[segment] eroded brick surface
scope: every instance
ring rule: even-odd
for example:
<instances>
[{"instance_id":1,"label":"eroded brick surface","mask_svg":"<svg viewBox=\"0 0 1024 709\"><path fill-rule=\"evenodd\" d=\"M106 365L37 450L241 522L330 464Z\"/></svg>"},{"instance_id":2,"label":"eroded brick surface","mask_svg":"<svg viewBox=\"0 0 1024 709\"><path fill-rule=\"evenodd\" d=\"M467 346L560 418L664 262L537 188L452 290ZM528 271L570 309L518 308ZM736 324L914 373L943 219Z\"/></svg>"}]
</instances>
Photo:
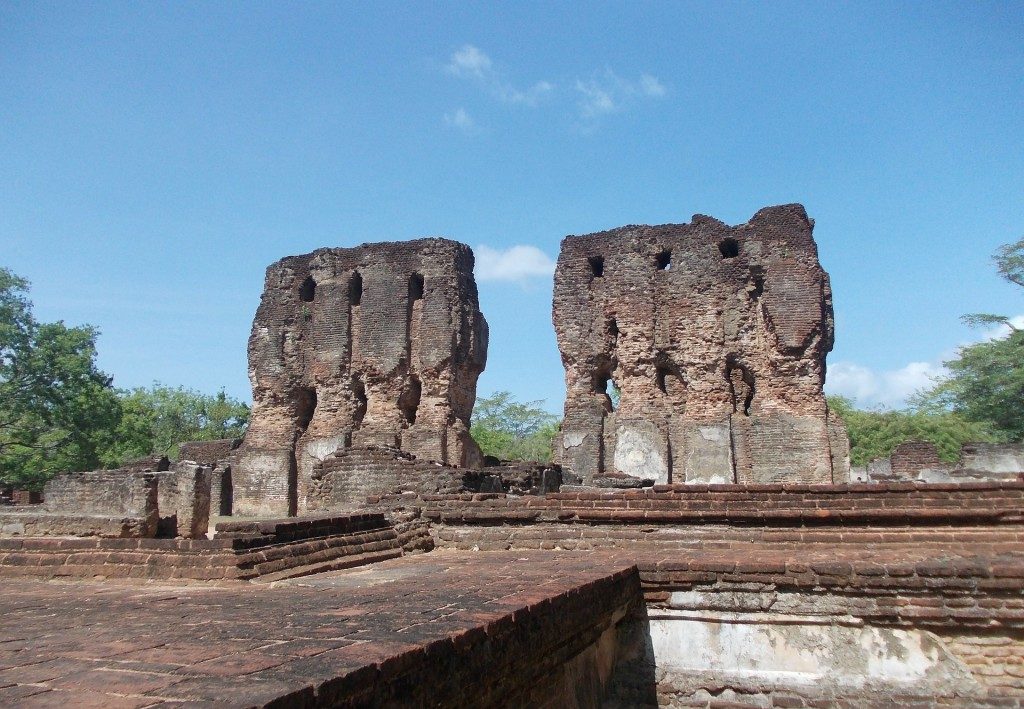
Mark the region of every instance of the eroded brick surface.
<instances>
[{"instance_id":1,"label":"eroded brick surface","mask_svg":"<svg viewBox=\"0 0 1024 709\"><path fill-rule=\"evenodd\" d=\"M239 586L228 590L170 587L120 588L88 583L60 584L5 580L0 583L4 629L0 644L0 700L33 696L35 704L95 701L97 706L146 706L165 701L219 701L228 706L261 705L280 699L321 706L349 702L367 706L385 703L479 706L524 703L524 698L549 690L564 665L640 603L639 583L628 562L585 555L535 553L461 556L439 553L386 562L368 569L326 574L271 587Z\"/></svg>"},{"instance_id":2,"label":"eroded brick surface","mask_svg":"<svg viewBox=\"0 0 1024 709\"><path fill-rule=\"evenodd\" d=\"M565 419L556 455L568 470L589 482L602 473L619 472L659 482L846 482L848 463L841 421L830 418L823 392L825 357L833 345L833 315L829 278L819 263L810 220L800 204L763 208L746 224L734 227L698 214L689 225L633 226L563 240L555 277L553 319L566 373ZM618 409L613 410L609 387L617 387L621 397Z\"/></svg>"}]
</instances>

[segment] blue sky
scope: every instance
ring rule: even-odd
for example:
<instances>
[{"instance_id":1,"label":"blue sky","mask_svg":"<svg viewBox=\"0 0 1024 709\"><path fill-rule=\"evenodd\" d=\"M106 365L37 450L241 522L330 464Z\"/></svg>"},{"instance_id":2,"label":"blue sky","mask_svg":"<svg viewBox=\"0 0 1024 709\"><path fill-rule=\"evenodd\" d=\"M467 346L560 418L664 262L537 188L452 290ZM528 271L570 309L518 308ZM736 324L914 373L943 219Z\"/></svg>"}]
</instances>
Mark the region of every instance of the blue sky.
<instances>
[{"instance_id":1,"label":"blue sky","mask_svg":"<svg viewBox=\"0 0 1024 709\"><path fill-rule=\"evenodd\" d=\"M505 389L559 412L563 395L562 371L550 322L550 273L561 237L633 223L686 222L696 212L740 224L764 205L802 201L815 221L821 261L832 277L838 329L827 389L856 396L861 404L897 406L960 345L980 337L957 321L967 311L1024 314L1024 297L996 276L989 257L997 246L1024 236L1024 11L1019 3L325 3L57 3L8 1L0 5L0 263L30 280L38 318L97 325L101 366L124 388L160 382L249 398L244 349L267 265L283 256L324 247L443 234L476 248L482 306L491 326L491 349L479 393Z\"/></svg>"}]
</instances>

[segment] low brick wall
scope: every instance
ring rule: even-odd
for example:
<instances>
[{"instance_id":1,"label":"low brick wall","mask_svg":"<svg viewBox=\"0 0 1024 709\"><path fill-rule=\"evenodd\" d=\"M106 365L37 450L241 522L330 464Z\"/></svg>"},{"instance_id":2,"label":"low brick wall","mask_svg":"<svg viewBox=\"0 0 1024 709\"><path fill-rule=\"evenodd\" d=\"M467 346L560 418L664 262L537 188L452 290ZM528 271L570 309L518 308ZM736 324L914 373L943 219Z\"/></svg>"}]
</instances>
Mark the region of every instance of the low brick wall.
<instances>
[{"instance_id":1,"label":"low brick wall","mask_svg":"<svg viewBox=\"0 0 1024 709\"><path fill-rule=\"evenodd\" d=\"M44 504L12 506L0 509L0 537L15 536L54 536L155 537L158 529L158 493L156 473L127 472L119 470L60 474L46 483Z\"/></svg>"},{"instance_id":2,"label":"low brick wall","mask_svg":"<svg viewBox=\"0 0 1024 709\"><path fill-rule=\"evenodd\" d=\"M261 529L247 532L240 528L228 529L222 539L144 539L52 538L0 539L0 574L7 576L60 577L99 577L111 579L175 579L201 581L252 580L269 581L380 561L402 555L402 548L398 536L382 515L363 514L350 517L330 517L313 520L280 520L254 524Z\"/></svg>"},{"instance_id":3,"label":"low brick wall","mask_svg":"<svg viewBox=\"0 0 1024 709\"><path fill-rule=\"evenodd\" d=\"M592 550L595 559L609 557L636 565L646 601L644 613L633 619L607 706L708 706L717 701L737 706L856 706L877 704L1015 706L1024 701L1024 664L1012 659L1024 653L1024 486L1017 483L932 484L895 483L879 485L835 485L657 486L651 489L612 492L578 490L538 497L489 494L379 496L369 502L396 518L424 520L437 546L467 551Z\"/></svg>"},{"instance_id":4,"label":"low brick wall","mask_svg":"<svg viewBox=\"0 0 1024 709\"><path fill-rule=\"evenodd\" d=\"M94 472L68 473L55 476L45 486L45 510L55 513L115 515L146 518L157 514L157 481L154 473L115 471L92 471Z\"/></svg>"},{"instance_id":5,"label":"low brick wall","mask_svg":"<svg viewBox=\"0 0 1024 709\"><path fill-rule=\"evenodd\" d=\"M48 512L42 505L27 505L8 509L0 509L0 537L70 536L119 538L152 536L155 532L153 517L122 517L114 516Z\"/></svg>"},{"instance_id":6,"label":"low brick wall","mask_svg":"<svg viewBox=\"0 0 1024 709\"><path fill-rule=\"evenodd\" d=\"M904 483L846 485L667 485L644 489L611 492L589 491L553 493L545 496L516 497L499 494L418 495L414 494L384 495L367 499L372 509L393 509L417 507L424 517L435 523L469 525L519 525L552 522L561 524L630 525L728 524L734 526L852 526L878 525L895 526L997 524L1021 524L1024 520L1024 482L944 484Z\"/></svg>"},{"instance_id":7,"label":"low brick wall","mask_svg":"<svg viewBox=\"0 0 1024 709\"><path fill-rule=\"evenodd\" d=\"M178 460L195 462L210 467L215 467L225 461L229 461L241 443L243 439L219 439L207 441L193 441L180 443L178 449Z\"/></svg>"},{"instance_id":8,"label":"low brick wall","mask_svg":"<svg viewBox=\"0 0 1024 709\"><path fill-rule=\"evenodd\" d=\"M645 615L633 619L632 646L613 683L611 706L657 705L678 706L706 705L709 687L738 706L993 706L1019 706L1024 700L1024 560L1018 544L1011 553L979 554L969 549L928 549L912 544L876 548L842 544L829 548L778 549L769 546L663 555L640 552L630 555L636 561L646 600ZM654 677L655 698L649 696Z\"/></svg>"}]
</instances>

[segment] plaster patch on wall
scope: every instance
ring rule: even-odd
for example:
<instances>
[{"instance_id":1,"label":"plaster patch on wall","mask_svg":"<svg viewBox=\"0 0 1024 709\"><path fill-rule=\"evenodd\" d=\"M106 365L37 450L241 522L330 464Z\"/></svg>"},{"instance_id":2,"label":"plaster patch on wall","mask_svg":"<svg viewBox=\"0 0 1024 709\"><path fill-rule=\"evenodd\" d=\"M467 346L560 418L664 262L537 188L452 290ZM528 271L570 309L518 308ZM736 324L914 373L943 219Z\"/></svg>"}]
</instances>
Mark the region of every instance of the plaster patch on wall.
<instances>
[{"instance_id":1,"label":"plaster patch on wall","mask_svg":"<svg viewBox=\"0 0 1024 709\"><path fill-rule=\"evenodd\" d=\"M568 449L582 445L585 439L587 434L576 432L565 433L563 440L563 447L568 450Z\"/></svg>"},{"instance_id":2,"label":"plaster patch on wall","mask_svg":"<svg viewBox=\"0 0 1024 709\"><path fill-rule=\"evenodd\" d=\"M858 689L887 686L926 691L947 692L954 688L978 688L969 672L932 633L915 629L905 630L836 623L832 619L759 613L704 613L660 611L649 620L651 646L657 667L668 676L713 673L731 684L741 685L753 683L781 687L797 685Z\"/></svg>"}]
</instances>

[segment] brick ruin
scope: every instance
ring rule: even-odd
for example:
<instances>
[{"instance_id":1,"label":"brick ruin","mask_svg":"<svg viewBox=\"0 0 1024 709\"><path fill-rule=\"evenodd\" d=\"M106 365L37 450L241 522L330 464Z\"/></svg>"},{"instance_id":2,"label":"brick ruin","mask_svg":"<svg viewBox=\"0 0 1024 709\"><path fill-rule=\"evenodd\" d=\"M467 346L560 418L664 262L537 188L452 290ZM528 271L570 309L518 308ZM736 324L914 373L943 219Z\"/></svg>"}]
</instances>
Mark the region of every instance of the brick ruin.
<instances>
[{"instance_id":1,"label":"brick ruin","mask_svg":"<svg viewBox=\"0 0 1024 709\"><path fill-rule=\"evenodd\" d=\"M978 442L970 442L962 444L958 460L954 462L947 462L940 459L937 447L932 442L911 440L901 443L894 449L889 457L875 459L862 466L851 468L851 480L855 482L875 483L898 482L917 482L940 483L1017 481L1024 478L1024 444L1001 444Z\"/></svg>"},{"instance_id":2,"label":"brick ruin","mask_svg":"<svg viewBox=\"0 0 1024 709\"><path fill-rule=\"evenodd\" d=\"M479 309L472 251L465 245L445 239L422 239L396 243L367 244L353 248L323 249L304 255L285 258L268 267L264 292L253 325L248 352L254 403L249 427L232 476L235 513L249 515L286 515L317 507L314 467L341 447L391 446L424 459L464 467L481 463L480 450L469 435L469 421L475 399L475 385L486 361L487 323Z\"/></svg>"},{"instance_id":3,"label":"brick ruin","mask_svg":"<svg viewBox=\"0 0 1024 709\"><path fill-rule=\"evenodd\" d=\"M848 445L843 424L829 415L823 391L826 355L833 346L833 314L829 278L819 263L810 220L800 204L763 208L748 223L733 227L699 214L688 224L627 227L563 239L555 275L553 320L566 373L567 391L562 432L555 455L566 470L590 481L603 473L616 472L657 482L769 483L774 482L844 482L848 477ZM613 407L613 388L620 401Z\"/></svg>"},{"instance_id":4,"label":"brick ruin","mask_svg":"<svg viewBox=\"0 0 1024 709\"><path fill-rule=\"evenodd\" d=\"M565 240L556 277L555 320L569 384L560 465L501 464L483 467L466 429L488 332L478 308L469 248L440 239L319 251L272 265L248 350L255 405L247 439L183 443L176 465L161 456L109 471L58 475L45 489L45 503L0 508L0 613L18 635L3 638L0 704L127 706L180 704L276 707L463 706L690 707L1024 706L1024 484L1011 476L1024 462L1021 448L968 444L946 483L927 478L943 465L928 444L905 444L875 484L844 484L847 450L841 422L831 420L820 391L833 330L828 280L817 261L809 219L796 205L765 209L737 228L700 216L687 226L633 227ZM231 509L260 519L221 520L209 531L209 515ZM998 471L998 481L971 481L982 468ZM607 383L621 389L620 406L612 408Z\"/></svg>"},{"instance_id":5,"label":"brick ruin","mask_svg":"<svg viewBox=\"0 0 1024 709\"><path fill-rule=\"evenodd\" d=\"M165 456L153 456L134 461L118 469L58 474L45 484L41 503L0 508L0 537L69 536L100 538L164 538L203 539L208 534L211 512L211 493L214 468L187 459L171 463Z\"/></svg>"}]
</instances>

